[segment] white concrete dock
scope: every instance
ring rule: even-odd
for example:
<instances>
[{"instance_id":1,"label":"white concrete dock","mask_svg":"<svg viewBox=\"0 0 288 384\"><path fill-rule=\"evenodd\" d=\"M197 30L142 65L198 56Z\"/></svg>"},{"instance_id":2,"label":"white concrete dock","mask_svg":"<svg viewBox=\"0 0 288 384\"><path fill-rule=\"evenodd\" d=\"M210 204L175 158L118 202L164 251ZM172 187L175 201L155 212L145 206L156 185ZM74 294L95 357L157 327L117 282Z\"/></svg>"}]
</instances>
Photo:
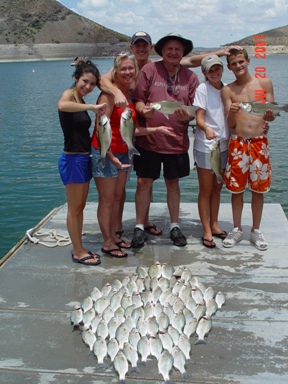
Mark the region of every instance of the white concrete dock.
<instances>
[{"instance_id":1,"label":"white concrete dock","mask_svg":"<svg viewBox=\"0 0 288 384\"><path fill-rule=\"evenodd\" d=\"M192 358L195 363L188 365L187 370L190 376L186 383L288 383L288 222L280 204L265 204L263 214L262 229L269 244L268 251L258 251L249 241L251 218L250 205L245 205L243 215L244 240L232 249L223 248L220 239L215 239L218 248L206 249L201 242L202 231L196 204L182 204L180 213L182 230L187 237L188 245L182 248L174 247L169 238L169 219L166 203L152 203L151 220L164 231L161 237L150 236L145 246L139 250L128 250L128 258L118 259L102 255L100 266L90 267L73 263L70 254L71 246L50 248L28 242L23 243L3 264L0 269L0 382L4 384L42 384L51 383L64 384L118 383L118 376L112 367L96 371L96 359L83 342L79 330L73 331L70 322L70 315L75 303L81 302L96 286L100 289L106 283L133 274L138 265L149 266L156 261L177 266L184 265L207 286L212 286L216 292L222 290L226 296L226 305L213 316L213 327L207 339L207 345L193 345L197 338L193 336ZM101 253L102 240L96 218L96 204L88 203L85 210L84 243L88 249ZM133 373L126 377L126 384L163 383L162 377L158 375L156 359L149 359L146 367L139 365L139 373ZM66 204L41 224L41 231L55 230L61 234L66 234ZM134 203L126 203L124 218L124 237L131 240L135 222ZM221 228L228 231L232 228L230 204L222 204L219 215ZM182 383L180 373L172 369L170 379L175 383Z\"/></svg>"}]
</instances>

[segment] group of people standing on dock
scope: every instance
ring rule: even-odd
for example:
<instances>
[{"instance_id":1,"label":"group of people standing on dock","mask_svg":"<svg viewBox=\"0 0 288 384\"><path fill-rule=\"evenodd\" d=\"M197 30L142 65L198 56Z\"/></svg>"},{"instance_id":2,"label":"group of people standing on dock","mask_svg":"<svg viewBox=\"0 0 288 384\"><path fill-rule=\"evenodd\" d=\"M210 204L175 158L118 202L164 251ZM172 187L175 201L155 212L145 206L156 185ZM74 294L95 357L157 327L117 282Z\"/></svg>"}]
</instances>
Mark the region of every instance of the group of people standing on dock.
<instances>
[{"instance_id":1,"label":"group of people standing on dock","mask_svg":"<svg viewBox=\"0 0 288 384\"><path fill-rule=\"evenodd\" d=\"M114 257L127 257L127 248L142 248L149 235L162 236L162 231L149 220L149 210L152 197L153 181L159 178L162 168L167 192L167 204L170 216L170 238L175 246L183 247L188 243L179 223L180 195L179 179L190 174L188 125L196 117L196 130L193 152L199 183L198 206L199 215L203 228L202 245L208 248L216 247L213 237L222 238L224 247L232 247L242 240L241 216L243 207L243 197L247 182L252 194L252 224L250 240L259 250L266 250L268 245L260 228L264 199L263 194L269 190L271 181L271 171L266 121L272 121L275 117L271 110L266 110L263 116L248 114L242 110L240 102L255 101L255 91L266 90L266 101L274 101L273 86L270 79L256 78L250 74L248 68L250 60L245 50L237 46L202 55L186 56L193 50L193 42L175 33L170 33L160 39L154 46L155 52L162 58L157 61L149 61L149 55L153 47L149 33L140 31L133 35L130 47L131 52L122 52L115 57L113 67L110 72L100 77L97 67L89 60L80 59L75 63L74 82L72 88L64 91L58 103L60 121L64 134L64 151L59 160L59 172L65 186L68 206L67 227L72 243L72 261L87 265L96 265L100 263L100 255L83 248L82 239L83 213L87 198L90 180L94 178L99 197L98 201L97 216L103 239L102 253ZM136 223L131 243L123 239L122 217L126 195L125 189L132 163L128 155L128 145L122 140L120 129L122 114L128 106L134 123L135 146L140 155L133 158L133 164L137 177L137 185L135 197L136 213ZM234 227L228 234L218 226L218 216L222 183L211 169L210 159L211 147L215 140L220 141L221 171L226 187L232 194L232 211ZM98 134L99 119L104 115L109 119L112 133L111 143L107 151L105 165L101 164L101 141ZM169 117L151 107L152 102L172 101L181 103ZM235 75L235 81L225 86L222 81L224 67L220 56L226 56L228 69ZM83 99L97 85L101 91L96 104L86 104ZM188 68L201 66L205 81L200 84L196 74ZM87 111L95 112L95 127L91 140L89 130L92 122ZM193 105L197 113L191 113Z\"/></svg>"}]
</instances>

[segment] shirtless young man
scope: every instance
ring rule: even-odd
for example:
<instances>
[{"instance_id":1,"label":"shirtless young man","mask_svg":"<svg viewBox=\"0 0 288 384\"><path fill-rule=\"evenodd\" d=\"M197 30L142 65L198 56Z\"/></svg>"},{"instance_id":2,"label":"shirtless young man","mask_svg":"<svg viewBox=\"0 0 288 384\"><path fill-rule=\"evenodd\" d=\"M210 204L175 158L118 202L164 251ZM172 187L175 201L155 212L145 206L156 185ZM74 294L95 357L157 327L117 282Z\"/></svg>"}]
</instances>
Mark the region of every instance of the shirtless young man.
<instances>
[{"instance_id":1,"label":"shirtless young man","mask_svg":"<svg viewBox=\"0 0 288 384\"><path fill-rule=\"evenodd\" d=\"M271 168L269 158L269 146L267 138L264 133L263 128L265 121L273 121L275 117L272 111L267 109L263 116L254 115L243 111L240 104L242 102L257 101L257 95L262 92L264 99L259 101L274 102L274 97L273 86L271 80L267 78L257 78L249 73L249 66L250 60L246 51L244 50L231 50L229 56L227 57L228 69L234 73L236 80L232 83L225 86L222 90L222 98L229 128L231 129L231 136L228 151L228 160L224 178L226 187L232 194L231 198L234 229L231 231L223 242L223 247L232 247L242 240L243 236L241 222L244 192L247 184L252 194L251 208L252 210L252 226L250 236L250 240L258 250L266 250L268 246L263 234L259 229L262 215L264 200L264 193L269 191L271 182Z\"/></svg>"}]
</instances>

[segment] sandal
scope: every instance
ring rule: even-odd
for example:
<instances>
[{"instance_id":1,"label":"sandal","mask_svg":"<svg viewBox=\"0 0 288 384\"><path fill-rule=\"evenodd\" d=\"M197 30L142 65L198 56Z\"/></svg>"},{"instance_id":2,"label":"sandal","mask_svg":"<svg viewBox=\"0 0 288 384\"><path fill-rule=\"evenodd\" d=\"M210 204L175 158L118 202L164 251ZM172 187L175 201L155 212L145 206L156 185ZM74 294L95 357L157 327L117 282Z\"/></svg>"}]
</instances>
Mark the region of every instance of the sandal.
<instances>
[{"instance_id":1,"label":"sandal","mask_svg":"<svg viewBox=\"0 0 288 384\"><path fill-rule=\"evenodd\" d=\"M207 247L208 248L214 248L216 247L216 243L215 245L213 238L211 240L205 239L203 236L202 238L202 242L203 246Z\"/></svg>"},{"instance_id":2,"label":"sandal","mask_svg":"<svg viewBox=\"0 0 288 384\"><path fill-rule=\"evenodd\" d=\"M103 249L105 248L101 248L101 251L106 254L110 256L110 257L121 258L127 257L128 255L129 254L125 253L122 252L120 248L119 248L108 250ZM122 255L119 255L119 251L120 253L121 251ZM118 255L114 253L117 252L118 252Z\"/></svg>"},{"instance_id":3,"label":"sandal","mask_svg":"<svg viewBox=\"0 0 288 384\"><path fill-rule=\"evenodd\" d=\"M223 239L224 240L227 236L228 235L226 231L222 230L224 231L222 231L219 233L212 233L212 237L213 236L217 238Z\"/></svg>"},{"instance_id":4,"label":"sandal","mask_svg":"<svg viewBox=\"0 0 288 384\"><path fill-rule=\"evenodd\" d=\"M71 251L72 260L73 262L78 263L85 265L89 265L93 266L98 265L101 263L100 258L100 256L96 254L92 254L89 250L88 252L89 256L83 257L79 259L74 257L73 253ZM95 255L97 257L95 262L87 262L87 260L90 260L95 259Z\"/></svg>"},{"instance_id":5,"label":"sandal","mask_svg":"<svg viewBox=\"0 0 288 384\"><path fill-rule=\"evenodd\" d=\"M124 232L124 230L118 230L120 231L116 231L115 234L116 235L120 238L119 239L121 238Z\"/></svg>"},{"instance_id":6,"label":"sandal","mask_svg":"<svg viewBox=\"0 0 288 384\"><path fill-rule=\"evenodd\" d=\"M157 228L155 224L154 224L144 227L145 232L149 234L154 236L158 236L162 235L162 230ZM156 230L156 234L155 232Z\"/></svg>"},{"instance_id":7,"label":"sandal","mask_svg":"<svg viewBox=\"0 0 288 384\"><path fill-rule=\"evenodd\" d=\"M115 242L116 245L120 248L128 249L131 248L131 244L125 241L120 238L120 241L119 242Z\"/></svg>"}]
</instances>

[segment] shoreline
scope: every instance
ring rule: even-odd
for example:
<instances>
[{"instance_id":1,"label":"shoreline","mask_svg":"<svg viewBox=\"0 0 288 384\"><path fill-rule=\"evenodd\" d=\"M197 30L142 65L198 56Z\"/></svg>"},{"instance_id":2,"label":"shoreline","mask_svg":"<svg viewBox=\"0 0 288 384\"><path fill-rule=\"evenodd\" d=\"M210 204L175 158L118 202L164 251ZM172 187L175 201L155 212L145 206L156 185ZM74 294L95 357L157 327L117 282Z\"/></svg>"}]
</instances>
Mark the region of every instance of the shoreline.
<instances>
[{"instance_id":1,"label":"shoreline","mask_svg":"<svg viewBox=\"0 0 288 384\"><path fill-rule=\"evenodd\" d=\"M113 58L115 54L121 50L129 49L129 44L125 43L113 44L104 43L94 44L63 43L61 44L27 44L18 45L10 44L0 45L0 63L19 62L70 60L74 60L75 57L80 56L101 59ZM277 45L273 46L266 46L266 54L271 55L288 54L288 46ZM216 50L222 49L228 46L220 46L222 47L208 48L194 48L193 54L207 53ZM255 46L243 46L247 51L249 55L255 54L254 53Z\"/></svg>"}]
</instances>

